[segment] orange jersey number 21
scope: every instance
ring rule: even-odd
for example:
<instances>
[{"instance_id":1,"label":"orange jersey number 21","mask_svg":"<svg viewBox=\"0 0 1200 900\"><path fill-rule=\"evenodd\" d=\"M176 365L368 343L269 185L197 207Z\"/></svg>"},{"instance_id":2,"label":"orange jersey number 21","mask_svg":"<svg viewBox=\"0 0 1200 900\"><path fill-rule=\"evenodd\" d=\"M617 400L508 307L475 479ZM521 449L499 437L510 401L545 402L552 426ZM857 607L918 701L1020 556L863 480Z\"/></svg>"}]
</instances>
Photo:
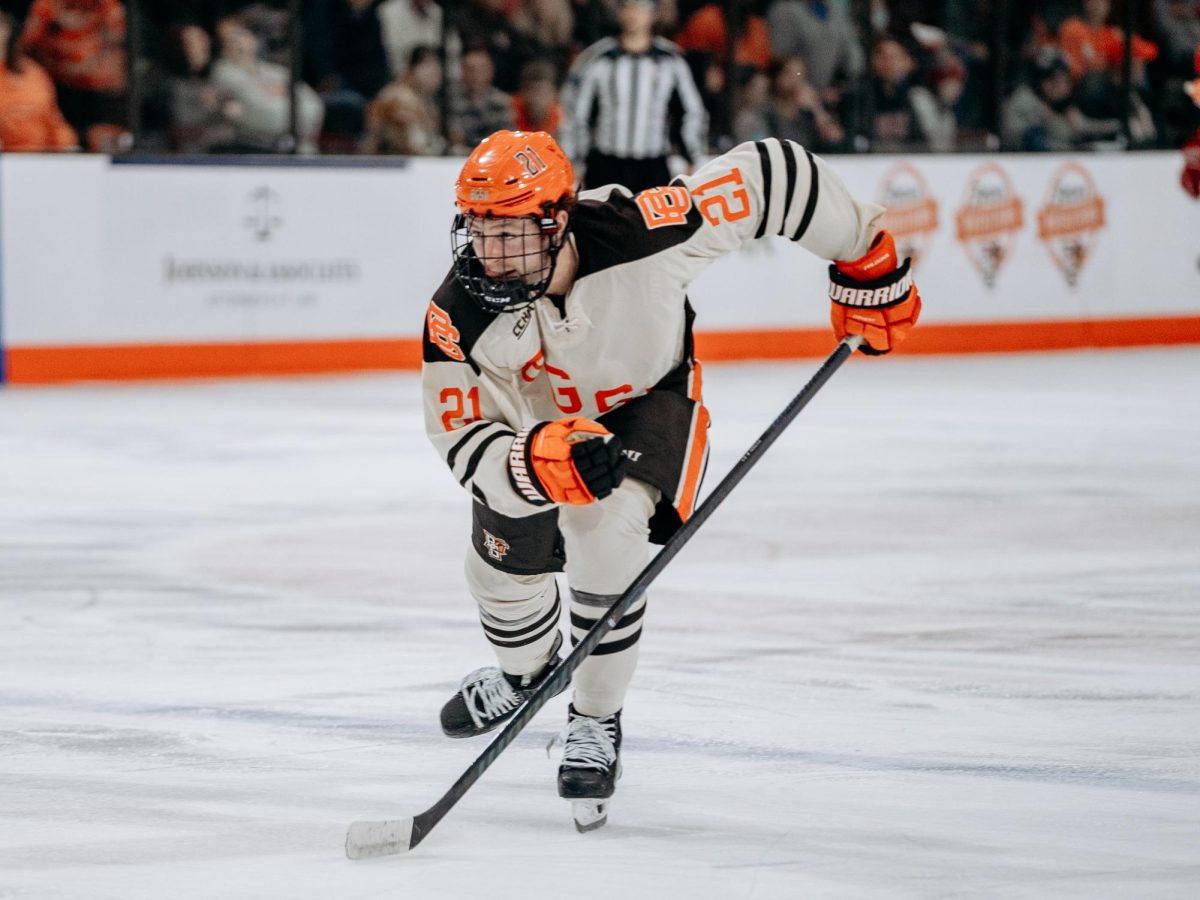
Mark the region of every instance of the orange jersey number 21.
<instances>
[{"instance_id":1,"label":"orange jersey number 21","mask_svg":"<svg viewBox=\"0 0 1200 900\"><path fill-rule=\"evenodd\" d=\"M740 169L734 167L725 175L702 184L693 190L693 195L698 198L698 208L710 224L715 226L723 222L736 222L750 215L750 202L746 189L740 185L744 184ZM728 184L732 184L740 186L727 196L724 193L703 197L708 192ZM730 198L737 204L736 208L730 206Z\"/></svg>"},{"instance_id":2,"label":"orange jersey number 21","mask_svg":"<svg viewBox=\"0 0 1200 900\"><path fill-rule=\"evenodd\" d=\"M479 389L476 385L467 391L465 399L463 391L459 388L448 387L442 390L439 399L443 405L449 404L449 408L442 414L441 419L444 429L448 432L482 419L479 397ZM467 400L471 405L470 416L467 416Z\"/></svg>"}]
</instances>

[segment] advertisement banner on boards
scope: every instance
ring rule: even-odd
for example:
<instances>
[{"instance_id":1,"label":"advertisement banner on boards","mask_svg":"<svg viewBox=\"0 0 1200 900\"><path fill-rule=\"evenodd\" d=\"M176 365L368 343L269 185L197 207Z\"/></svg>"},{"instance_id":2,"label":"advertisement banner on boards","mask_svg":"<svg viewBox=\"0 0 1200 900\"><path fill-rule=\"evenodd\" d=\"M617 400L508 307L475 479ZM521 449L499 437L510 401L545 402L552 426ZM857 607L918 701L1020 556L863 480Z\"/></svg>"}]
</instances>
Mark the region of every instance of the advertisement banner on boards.
<instances>
[{"instance_id":1,"label":"advertisement banner on boards","mask_svg":"<svg viewBox=\"0 0 1200 900\"><path fill-rule=\"evenodd\" d=\"M461 160L416 158L399 167L116 165L101 157L5 157L1 170L3 205L3 331L10 346L190 341L251 341L368 339L418 336L429 298L448 272L452 188ZM1155 153L1080 156L1000 154L986 156L838 157L829 162L855 196L881 204L904 252L913 256L927 323L1059 322L1200 314L1200 206L1178 188L1179 154ZM699 331L821 327L827 322L826 263L780 238L766 238L745 245L710 267L690 287Z\"/></svg>"}]
</instances>

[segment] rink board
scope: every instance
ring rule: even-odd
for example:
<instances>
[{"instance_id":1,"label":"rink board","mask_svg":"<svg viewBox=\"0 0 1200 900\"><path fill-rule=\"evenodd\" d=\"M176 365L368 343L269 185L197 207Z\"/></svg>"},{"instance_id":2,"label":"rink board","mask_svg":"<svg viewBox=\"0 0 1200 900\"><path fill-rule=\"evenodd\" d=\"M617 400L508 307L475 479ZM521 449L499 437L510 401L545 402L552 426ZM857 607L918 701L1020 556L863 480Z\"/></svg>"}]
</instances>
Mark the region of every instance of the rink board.
<instances>
[{"instance_id":1,"label":"rink board","mask_svg":"<svg viewBox=\"0 0 1200 900\"><path fill-rule=\"evenodd\" d=\"M424 308L449 266L450 185L462 161L445 159L327 161L113 160L106 156L29 156L0 158L0 378L16 383L415 368ZM834 167L856 195L883 203L903 251L912 255L925 304L923 318L902 353L981 352L1200 342L1200 207L1180 189L1178 153L1104 156L1020 155L837 158ZM698 312L699 352L708 359L784 358L825 354L832 344L825 298L825 263L779 239L763 239L719 261L695 282L690 293Z\"/></svg>"}]
</instances>

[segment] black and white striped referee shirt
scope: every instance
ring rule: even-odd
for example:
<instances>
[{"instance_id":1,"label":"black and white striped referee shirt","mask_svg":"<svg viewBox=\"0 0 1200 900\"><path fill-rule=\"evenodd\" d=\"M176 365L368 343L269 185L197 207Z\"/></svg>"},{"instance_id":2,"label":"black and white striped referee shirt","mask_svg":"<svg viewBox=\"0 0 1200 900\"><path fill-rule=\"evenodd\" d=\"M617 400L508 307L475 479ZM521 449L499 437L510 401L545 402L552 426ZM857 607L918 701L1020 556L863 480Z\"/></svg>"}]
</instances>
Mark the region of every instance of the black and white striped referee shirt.
<instances>
[{"instance_id":1,"label":"black and white striped referee shirt","mask_svg":"<svg viewBox=\"0 0 1200 900\"><path fill-rule=\"evenodd\" d=\"M559 142L570 158L582 163L591 148L611 156L629 159L646 159L667 156L673 147L691 163L697 163L705 153L707 113L688 66L675 43L656 37L646 53L628 54L615 37L601 39L583 51L568 76L561 103L566 117Z\"/></svg>"}]
</instances>

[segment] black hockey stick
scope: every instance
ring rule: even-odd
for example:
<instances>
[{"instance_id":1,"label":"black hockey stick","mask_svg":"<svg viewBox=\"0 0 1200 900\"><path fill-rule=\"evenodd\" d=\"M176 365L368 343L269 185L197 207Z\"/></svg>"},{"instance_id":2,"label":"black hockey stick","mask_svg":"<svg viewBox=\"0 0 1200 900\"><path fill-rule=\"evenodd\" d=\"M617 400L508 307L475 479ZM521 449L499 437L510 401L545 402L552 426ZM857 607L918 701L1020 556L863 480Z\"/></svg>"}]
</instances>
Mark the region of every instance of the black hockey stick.
<instances>
[{"instance_id":1,"label":"black hockey stick","mask_svg":"<svg viewBox=\"0 0 1200 900\"><path fill-rule=\"evenodd\" d=\"M513 741L542 707L563 689L571 674L596 647L743 478L862 341L860 337L852 336L843 340L808 382L736 464L681 528L673 535L618 599L524 703L487 748L432 807L410 818L369 822L352 822L346 837L346 854L352 860L404 853L419 844Z\"/></svg>"}]
</instances>

